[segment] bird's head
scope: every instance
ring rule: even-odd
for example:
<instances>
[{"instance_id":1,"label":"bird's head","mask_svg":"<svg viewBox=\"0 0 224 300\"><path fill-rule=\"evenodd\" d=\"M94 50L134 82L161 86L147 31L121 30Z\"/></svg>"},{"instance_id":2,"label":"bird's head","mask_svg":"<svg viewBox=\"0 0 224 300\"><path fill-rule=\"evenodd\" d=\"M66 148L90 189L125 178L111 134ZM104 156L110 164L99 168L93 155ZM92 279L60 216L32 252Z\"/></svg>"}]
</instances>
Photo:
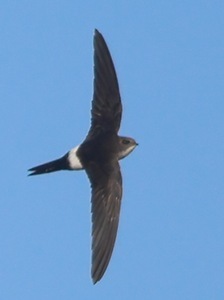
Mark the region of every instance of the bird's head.
<instances>
[{"instance_id":1,"label":"bird's head","mask_svg":"<svg viewBox=\"0 0 224 300\"><path fill-rule=\"evenodd\" d=\"M138 144L133 138L127 137L119 137L119 149L118 158L121 159L122 159L131 153Z\"/></svg>"}]
</instances>

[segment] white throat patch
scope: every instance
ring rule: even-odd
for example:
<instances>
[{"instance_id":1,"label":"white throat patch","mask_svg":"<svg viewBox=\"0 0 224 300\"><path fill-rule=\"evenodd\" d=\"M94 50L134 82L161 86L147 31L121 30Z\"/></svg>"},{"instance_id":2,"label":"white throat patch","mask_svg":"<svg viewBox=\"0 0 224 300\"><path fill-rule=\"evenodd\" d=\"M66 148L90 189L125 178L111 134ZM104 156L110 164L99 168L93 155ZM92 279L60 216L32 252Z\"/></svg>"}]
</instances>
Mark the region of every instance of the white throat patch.
<instances>
[{"instance_id":1,"label":"white throat patch","mask_svg":"<svg viewBox=\"0 0 224 300\"><path fill-rule=\"evenodd\" d=\"M136 146L137 145L134 145L130 146L131 147L125 149L125 150L119 152L118 158L119 160L122 159L128 155L133 151Z\"/></svg>"}]
</instances>

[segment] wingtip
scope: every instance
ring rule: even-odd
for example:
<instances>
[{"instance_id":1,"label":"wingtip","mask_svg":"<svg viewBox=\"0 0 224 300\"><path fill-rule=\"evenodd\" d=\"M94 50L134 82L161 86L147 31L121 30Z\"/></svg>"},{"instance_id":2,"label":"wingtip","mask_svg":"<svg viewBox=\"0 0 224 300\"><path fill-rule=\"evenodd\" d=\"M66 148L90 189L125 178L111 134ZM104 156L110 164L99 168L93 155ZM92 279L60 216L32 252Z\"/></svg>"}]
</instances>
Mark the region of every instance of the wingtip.
<instances>
[{"instance_id":1,"label":"wingtip","mask_svg":"<svg viewBox=\"0 0 224 300\"><path fill-rule=\"evenodd\" d=\"M97 284L100 280L102 278L96 278L92 276L92 281L93 285Z\"/></svg>"},{"instance_id":2,"label":"wingtip","mask_svg":"<svg viewBox=\"0 0 224 300\"><path fill-rule=\"evenodd\" d=\"M101 36L102 38L102 35L99 30L95 28L94 33L95 37L100 37Z\"/></svg>"},{"instance_id":3,"label":"wingtip","mask_svg":"<svg viewBox=\"0 0 224 300\"><path fill-rule=\"evenodd\" d=\"M99 270L95 268L92 266L91 274L92 280L92 281L94 285L100 281L101 281L101 280L103 277L105 273L106 269L106 268L102 271L103 270Z\"/></svg>"},{"instance_id":4,"label":"wingtip","mask_svg":"<svg viewBox=\"0 0 224 300\"><path fill-rule=\"evenodd\" d=\"M97 273L95 268L94 268L92 264L91 275L92 281L93 285L94 285L101 280L101 279L103 275L104 274L99 274L99 272Z\"/></svg>"},{"instance_id":5,"label":"wingtip","mask_svg":"<svg viewBox=\"0 0 224 300\"><path fill-rule=\"evenodd\" d=\"M99 31L96 27L94 31L95 34L99 34Z\"/></svg>"}]
</instances>

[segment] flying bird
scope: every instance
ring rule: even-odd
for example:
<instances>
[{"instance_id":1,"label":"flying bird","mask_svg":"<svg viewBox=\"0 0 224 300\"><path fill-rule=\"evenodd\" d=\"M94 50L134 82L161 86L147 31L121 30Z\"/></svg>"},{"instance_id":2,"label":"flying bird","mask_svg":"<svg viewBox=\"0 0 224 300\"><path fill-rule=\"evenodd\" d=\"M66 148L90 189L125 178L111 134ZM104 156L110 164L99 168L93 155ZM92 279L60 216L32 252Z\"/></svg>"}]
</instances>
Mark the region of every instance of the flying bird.
<instances>
[{"instance_id":1,"label":"flying bird","mask_svg":"<svg viewBox=\"0 0 224 300\"><path fill-rule=\"evenodd\" d=\"M119 219L122 195L122 178L120 169L119 160L130 154L138 144L133 138L118 135L122 116L122 106L117 77L113 62L107 45L101 33L95 29L94 42L94 88L91 113L91 125L88 134L83 142L58 159L29 169L31 175L38 175L63 170L85 170L91 183L92 225L92 262L91 275L94 284L100 280L104 274L106 270L110 260L114 246L118 228Z\"/></svg>"}]
</instances>

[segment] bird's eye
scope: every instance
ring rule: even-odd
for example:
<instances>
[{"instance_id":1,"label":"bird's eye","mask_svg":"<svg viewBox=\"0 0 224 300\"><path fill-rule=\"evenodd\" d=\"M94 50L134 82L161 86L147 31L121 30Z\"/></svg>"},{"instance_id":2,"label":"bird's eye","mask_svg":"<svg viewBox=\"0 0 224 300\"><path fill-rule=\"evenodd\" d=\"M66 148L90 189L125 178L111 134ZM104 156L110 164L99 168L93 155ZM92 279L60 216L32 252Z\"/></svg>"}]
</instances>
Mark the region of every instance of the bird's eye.
<instances>
[{"instance_id":1,"label":"bird's eye","mask_svg":"<svg viewBox=\"0 0 224 300\"><path fill-rule=\"evenodd\" d=\"M126 139L125 139L121 142L126 145L130 143L130 141Z\"/></svg>"}]
</instances>

